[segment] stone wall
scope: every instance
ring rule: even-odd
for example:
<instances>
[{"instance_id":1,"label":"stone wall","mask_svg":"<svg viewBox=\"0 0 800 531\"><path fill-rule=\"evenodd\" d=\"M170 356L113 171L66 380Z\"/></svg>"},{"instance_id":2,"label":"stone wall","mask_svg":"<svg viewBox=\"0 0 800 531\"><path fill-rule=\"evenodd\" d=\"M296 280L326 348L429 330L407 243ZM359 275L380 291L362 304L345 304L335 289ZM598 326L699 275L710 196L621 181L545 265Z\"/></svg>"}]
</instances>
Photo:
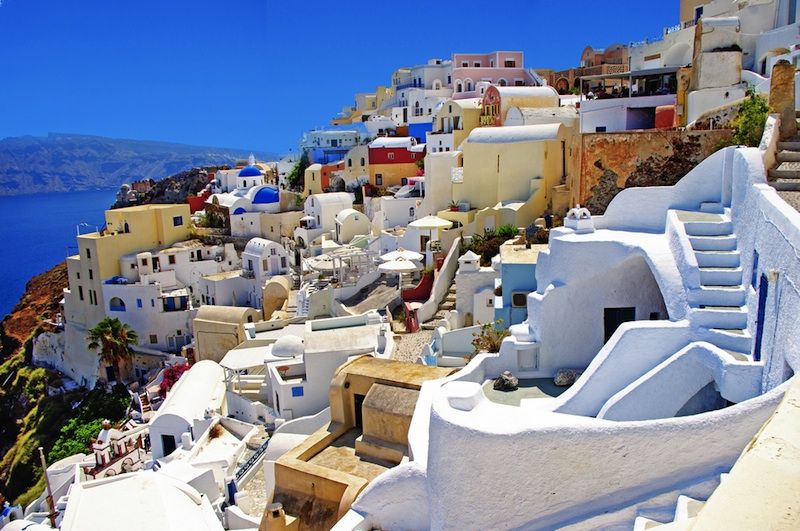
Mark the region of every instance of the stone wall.
<instances>
[{"instance_id":1,"label":"stone wall","mask_svg":"<svg viewBox=\"0 0 800 531\"><path fill-rule=\"evenodd\" d=\"M631 131L612 133L592 133L583 135L580 188L580 203L588 207L592 214L602 214L613 197L623 189L630 187L673 185L704 159L721 147L730 143L734 130L676 131Z\"/></svg>"}]
</instances>

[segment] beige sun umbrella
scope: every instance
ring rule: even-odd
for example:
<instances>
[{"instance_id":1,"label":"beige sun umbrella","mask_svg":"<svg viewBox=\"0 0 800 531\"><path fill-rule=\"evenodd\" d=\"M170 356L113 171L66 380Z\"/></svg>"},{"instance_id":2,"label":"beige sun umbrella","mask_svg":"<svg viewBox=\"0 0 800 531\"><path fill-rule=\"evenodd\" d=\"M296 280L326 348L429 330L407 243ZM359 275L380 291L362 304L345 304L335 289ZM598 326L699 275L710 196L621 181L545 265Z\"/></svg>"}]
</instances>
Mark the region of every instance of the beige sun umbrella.
<instances>
[{"instance_id":1,"label":"beige sun umbrella","mask_svg":"<svg viewBox=\"0 0 800 531\"><path fill-rule=\"evenodd\" d=\"M398 273L398 288L402 290L402 274L415 271L421 268L421 265L411 260L400 258L388 261L383 263L378 266L379 270L387 272L393 272Z\"/></svg>"},{"instance_id":2,"label":"beige sun umbrella","mask_svg":"<svg viewBox=\"0 0 800 531\"><path fill-rule=\"evenodd\" d=\"M396 260L401 258L405 260L417 261L422 260L423 254L413 251L400 248L396 250L388 252L380 257L383 261L387 262Z\"/></svg>"}]
</instances>

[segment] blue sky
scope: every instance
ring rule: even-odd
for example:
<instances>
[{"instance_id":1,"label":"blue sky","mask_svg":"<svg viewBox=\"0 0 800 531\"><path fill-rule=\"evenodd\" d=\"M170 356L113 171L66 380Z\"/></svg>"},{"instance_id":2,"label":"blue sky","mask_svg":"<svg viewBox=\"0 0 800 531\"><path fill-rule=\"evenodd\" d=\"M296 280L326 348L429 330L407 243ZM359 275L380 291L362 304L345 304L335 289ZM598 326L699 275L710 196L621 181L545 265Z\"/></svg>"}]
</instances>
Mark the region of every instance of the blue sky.
<instances>
[{"instance_id":1,"label":"blue sky","mask_svg":"<svg viewBox=\"0 0 800 531\"><path fill-rule=\"evenodd\" d=\"M613 42L627 42L660 35L662 27L678 22L678 0L553 1L549 0L427 2L415 4L373 1L177 0L0 0L0 136L41 135L51 132L76 133L283 152L294 145L304 129L323 124L353 100L353 93L388 84L391 72L398 66L419 64L432 57L448 58L452 52L486 52L496 50L524 50L527 66L558 69L575 66L586 43L601 47Z\"/></svg>"}]
</instances>

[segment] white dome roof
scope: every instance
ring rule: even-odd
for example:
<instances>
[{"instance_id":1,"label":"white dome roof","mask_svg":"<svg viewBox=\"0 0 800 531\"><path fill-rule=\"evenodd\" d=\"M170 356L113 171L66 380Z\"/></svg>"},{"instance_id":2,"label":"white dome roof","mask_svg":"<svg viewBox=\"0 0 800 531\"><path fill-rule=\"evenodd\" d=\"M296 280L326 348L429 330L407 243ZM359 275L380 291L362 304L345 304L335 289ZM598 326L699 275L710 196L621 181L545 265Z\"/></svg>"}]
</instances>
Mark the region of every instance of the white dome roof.
<instances>
[{"instance_id":1,"label":"white dome roof","mask_svg":"<svg viewBox=\"0 0 800 531\"><path fill-rule=\"evenodd\" d=\"M293 358L301 356L304 351L303 340L297 336L291 335L279 337L272 347L272 355L276 357Z\"/></svg>"}]
</instances>

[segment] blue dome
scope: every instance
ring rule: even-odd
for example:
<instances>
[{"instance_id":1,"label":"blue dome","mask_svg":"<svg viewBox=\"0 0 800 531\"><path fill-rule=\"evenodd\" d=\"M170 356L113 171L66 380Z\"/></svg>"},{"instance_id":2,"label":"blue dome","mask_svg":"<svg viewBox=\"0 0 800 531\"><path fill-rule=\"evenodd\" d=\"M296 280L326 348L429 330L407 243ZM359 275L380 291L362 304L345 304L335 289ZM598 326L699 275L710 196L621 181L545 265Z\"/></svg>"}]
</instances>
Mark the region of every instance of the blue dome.
<instances>
[{"instance_id":1,"label":"blue dome","mask_svg":"<svg viewBox=\"0 0 800 531\"><path fill-rule=\"evenodd\" d=\"M257 177L262 175L260 170L254 166L246 166L239 171L238 177Z\"/></svg>"},{"instance_id":2,"label":"blue dome","mask_svg":"<svg viewBox=\"0 0 800 531\"><path fill-rule=\"evenodd\" d=\"M252 204L258 204L275 203L280 201L279 193L277 189L270 186L266 186L261 188L257 191L253 197Z\"/></svg>"}]
</instances>

